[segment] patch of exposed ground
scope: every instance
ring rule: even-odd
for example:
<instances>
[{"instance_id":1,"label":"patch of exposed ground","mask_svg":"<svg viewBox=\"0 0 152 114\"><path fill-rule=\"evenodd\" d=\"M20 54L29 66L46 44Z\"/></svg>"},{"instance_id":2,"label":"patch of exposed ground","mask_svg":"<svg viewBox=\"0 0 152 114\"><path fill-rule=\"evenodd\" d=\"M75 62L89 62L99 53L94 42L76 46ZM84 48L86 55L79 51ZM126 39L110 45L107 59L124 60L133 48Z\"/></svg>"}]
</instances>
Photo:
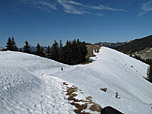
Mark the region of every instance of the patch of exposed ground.
<instances>
[{"instance_id":1,"label":"patch of exposed ground","mask_svg":"<svg viewBox=\"0 0 152 114\"><path fill-rule=\"evenodd\" d=\"M147 59L152 59L152 48L146 48L142 50L131 54L132 55L136 55L141 57L141 58L146 60Z\"/></svg>"},{"instance_id":2,"label":"patch of exposed ground","mask_svg":"<svg viewBox=\"0 0 152 114\"><path fill-rule=\"evenodd\" d=\"M91 57L94 57L94 55L95 57L94 52L99 53L99 50L101 46L93 45L86 45L88 53L86 57L88 60L90 56Z\"/></svg>"},{"instance_id":3,"label":"patch of exposed ground","mask_svg":"<svg viewBox=\"0 0 152 114\"><path fill-rule=\"evenodd\" d=\"M101 46L95 45L86 45L88 53L87 53L86 57L87 61L80 64L87 64L92 63L92 60L88 58L93 57L95 57L94 52L99 53L99 50Z\"/></svg>"},{"instance_id":4,"label":"patch of exposed ground","mask_svg":"<svg viewBox=\"0 0 152 114\"><path fill-rule=\"evenodd\" d=\"M101 113L101 108L102 110L101 106L92 101L92 97L91 96L83 97L82 96L83 92L73 85L74 86L70 86L65 82L63 82L63 84L67 89L66 93L68 101L69 101L69 103L75 107L74 112L77 114L92 114L89 112L93 112L95 114L99 113L100 111Z\"/></svg>"}]
</instances>

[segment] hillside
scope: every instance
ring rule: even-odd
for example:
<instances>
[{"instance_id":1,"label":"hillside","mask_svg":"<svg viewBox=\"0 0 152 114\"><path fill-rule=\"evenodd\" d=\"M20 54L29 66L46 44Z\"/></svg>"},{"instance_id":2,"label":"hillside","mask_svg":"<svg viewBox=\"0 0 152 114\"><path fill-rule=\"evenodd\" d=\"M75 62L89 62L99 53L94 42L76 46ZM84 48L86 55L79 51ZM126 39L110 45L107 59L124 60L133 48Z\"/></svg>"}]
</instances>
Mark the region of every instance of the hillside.
<instances>
[{"instance_id":1,"label":"hillside","mask_svg":"<svg viewBox=\"0 0 152 114\"><path fill-rule=\"evenodd\" d=\"M98 104L102 107L108 106L112 106L117 109L126 114L151 114L152 112L151 106L152 102L152 97L151 84L142 77L146 77L146 74L148 65L115 50L104 47L103 46L97 54L96 52L96 57L92 57L93 61L92 63L83 65L77 65L71 66L59 63L55 61L43 58L33 55L17 52L5 51L7 52L0 52L0 111L3 114L13 114L11 113L20 114L36 114L40 113L45 114L74 114L75 107L69 103L66 93L66 84L70 86L74 85L79 91L75 94L79 94L75 97L78 99L84 99L88 96L92 97L92 101ZM99 114L99 113L91 111L88 109L83 110L92 114ZM106 92L99 90L102 88L107 88ZM117 92L119 97L115 98ZM88 108L90 105L88 103ZM60 69L63 68L63 71Z\"/></svg>"},{"instance_id":2,"label":"hillside","mask_svg":"<svg viewBox=\"0 0 152 114\"><path fill-rule=\"evenodd\" d=\"M133 53L143 50L147 48L151 48L152 46L152 35L139 39L136 39L124 45L116 47L113 48L116 49L124 53L130 54Z\"/></svg>"},{"instance_id":3,"label":"hillside","mask_svg":"<svg viewBox=\"0 0 152 114\"><path fill-rule=\"evenodd\" d=\"M134 52L136 53L131 53L132 57L134 55L140 56L140 58L144 60L148 59L152 59L152 48L146 48L140 51Z\"/></svg>"},{"instance_id":4,"label":"hillside","mask_svg":"<svg viewBox=\"0 0 152 114\"><path fill-rule=\"evenodd\" d=\"M132 41L126 41L124 42L118 42L114 43L110 42L100 42L94 44L96 45L103 46L112 48L120 46L128 43Z\"/></svg>"}]
</instances>

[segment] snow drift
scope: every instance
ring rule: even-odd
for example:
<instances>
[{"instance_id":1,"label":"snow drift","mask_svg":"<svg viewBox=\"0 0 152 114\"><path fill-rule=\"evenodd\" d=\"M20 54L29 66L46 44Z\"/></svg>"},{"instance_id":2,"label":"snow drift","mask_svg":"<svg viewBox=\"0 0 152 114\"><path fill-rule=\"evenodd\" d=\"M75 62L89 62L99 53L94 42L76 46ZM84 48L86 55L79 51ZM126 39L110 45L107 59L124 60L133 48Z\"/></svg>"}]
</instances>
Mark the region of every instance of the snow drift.
<instances>
[{"instance_id":1,"label":"snow drift","mask_svg":"<svg viewBox=\"0 0 152 114\"><path fill-rule=\"evenodd\" d=\"M0 112L4 114L12 114L10 113L21 114L21 113L28 114L30 113L35 114L39 113L48 114L68 114L74 113L74 107L69 104L65 94L65 89L62 83L64 81L68 83L76 86L84 92L84 96L91 96L95 102L99 104L103 107L108 106L112 106L117 109L126 114L137 114L142 113L147 114L151 114L152 112L151 106L152 102L152 97L151 84L142 77L146 77L146 74L148 65L141 62L117 51L102 46L99 53L96 53L96 57L92 58L94 60L91 64L79 65L71 66L62 64L52 60L50 60L33 55L23 53L19 52L0 52ZM100 90L100 88L107 88L106 92ZM115 98L116 92L118 93L118 98ZM61 67L63 67L63 71L61 71Z\"/></svg>"}]
</instances>

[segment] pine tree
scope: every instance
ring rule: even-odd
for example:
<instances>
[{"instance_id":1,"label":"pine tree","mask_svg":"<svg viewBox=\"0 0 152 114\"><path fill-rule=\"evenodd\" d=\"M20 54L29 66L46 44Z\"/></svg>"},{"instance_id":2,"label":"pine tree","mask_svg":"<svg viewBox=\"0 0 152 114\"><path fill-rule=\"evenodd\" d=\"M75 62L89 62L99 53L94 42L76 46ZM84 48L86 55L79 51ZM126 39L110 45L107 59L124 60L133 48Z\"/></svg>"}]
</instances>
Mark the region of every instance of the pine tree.
<instances>
[{"instance_id":1,"label":"pine tree","mask_svg":"<svg viewBox=\"0 0 152 114\"><path fill-rule=\"evenodd\" d=\"M150 67L148 69L147 76L148 74L148 79L151 83L152 81L152 65L150 65Z\"/></svg>"},{"instance_id":2,"label":"pine tree","mask_svg":"<svg viewBox=\"0 0 152 114\"><path fill-rule=\"evenodd\" d=\"M14 51L18 51L18 49L15 42L14 38L13 36L11 40L10 36L9 38L6 45L7 50Z\"/></svg>"},{"instance_id":3,"label":"pine tree","mask_svg":"<svg viewBox=\"0 0 152 114\"><path fill-rule=\"evenodd\" d=\"M22 52L22 49L20 47L19 51Z\"/></svg>"},{"instance_id":4,"label":"pine tree","mask_svg":"<svg viewBox=\"0 0 152 114\"><path fill-rule=\"evenodd\" d=\"M36 49L35 54L39 56L44 57L44 49L40 46L39 42L36 47Z\"/></svg>"},{"instance_id":5,"label":"pine tree","mask_svg":"<svg viewBox=\"0 0 152 114\"><path fill-rule=\"evenodd\" d=\"M77 64L78 62L78 46L76 41L75 38L72 42L72 56L71 54L72 58L71 60L72 64Z\"/></svg>"},{"instance_id":6,"label":"pine tree","mask_svg":"<svg viewBox=\"0 0 152 114\"><path fill-rule=\"evenodd\" d=\"M24 52L26 53L30 53L31 52L29 43L27 42L29 41L25 41Z\"/></svg>"},{"instance_id":7,"label":"pine tree","mask_svg":"<svg viewBox=\"0 0 152 114\"><path fill-rule=\"evenodd\" d=\"M55 40L52 46L51 57L51 59L58 61L59 59L59 53L58 44Z\"/></svg>"},{"instance_id":8,"label":"pine tree","mask_svg":"<svg viewBox=\"0 0 152 114\"><path fill-rule=\"evenodd\" d=\"M9 36L6 46L7 50L13 50L11 49L12 47L12 42L10 37Z\"/></svg>"},{"instance_id":9,"label":"pine tree","mask_svg":"<svg viewBox=\"0 0 152 114\"><path fill-rule=\"evenodd\" d=\"M35 54L40 56L41 50L40 44L38 43L36 47L36 49Z\"/></svg>"},{"instance_id":10,"label":"pine tree","mask_svg":"<svg viewBox=\"0 0 152 114\"><path fill-rule=\"evenodd\" d=\"M40 49L40 55L41 57L45 57L44 50L44 48L42 46Z\"/></svg>"},{"instance_id":11,"label":"pine tree","mask_svg":"<svg viewBox=\"0 0 152 114\"><path fill-rule=\"evenodd\" d=\"M80 42L78 38L77 42L76 40L71 41L67 41L65 46L63 48L62 52L63 56L61 57L62 61L59 62L63 62L63 63L72 65L81 63L86 61L86 56L87 52L86 43L84 42Z\"/></svg>"},{"instance_id":12,"label":"pine tree","mask_svg":"<svg viewBox=\"0 0 152 114\"><path fill-rule=\"evenodd\" d=\"M51 54L51 51L50 46L48 46L46 52L46 57L49 58L50 58Z\"/></svg>"},{"instance_id":13,"label":"pine tree","mask_svg":"<svg viewBox=\"0 0 152 114\"><path fill-rule=\"evenodd\" d=\"M51 57L51 59L58 61L63 63L72 65L81 63L86 61L86 56L87 52L86 43L84 42L80 42L78 38L78 40L68 41L67 41L65 46L63 47L61 39L60 41L60 45L58 48L58 44L55 40L52 46Z\"/></svg>"},{"instance_id":14,"label":"pine tree","mask_svg":"<svg viewBox=\"0 0 152 114\"><path fill-rule=\"evenodd\" d=\"M72 55L72 43L69 41L67 41L65 46L64 49L64 63L72 65L70 64L72 64L71 61L73 60Z\"/></svg>"},{"instance_id":15,"label":"pine tree","mask_svg":"<svg viewBox=\"0 0 152 114\"><path fill-rule=\"evenodd\" d=\"M60 40L60 41L59 54L59 62L63 62L63 58L64 60L63 55L63 49L62 40Z\"/></svg>"},{"instance_id":16,"label":"pine tree","mask_svg":"<svg viewBox=\"0 0 152 114\"><path fill-rule=\"evenodd\" d=\"M81 48L82 58L82 62L85 62L86 60L86 56L88 52L87 50L86 43L84 42L81 43Z\"/></svg>"},{"instance_id":17,"label":"pine tree","mask_svg":"<svg viewBox=\"0 0 152 114\"><path fill-rule=\"evenodd\" d=\"M12 51L18 51L18 49L15 42L14 38L13 36L11 41L12 45L11 49L12 47Z\"/></svg>"}]
</instances>

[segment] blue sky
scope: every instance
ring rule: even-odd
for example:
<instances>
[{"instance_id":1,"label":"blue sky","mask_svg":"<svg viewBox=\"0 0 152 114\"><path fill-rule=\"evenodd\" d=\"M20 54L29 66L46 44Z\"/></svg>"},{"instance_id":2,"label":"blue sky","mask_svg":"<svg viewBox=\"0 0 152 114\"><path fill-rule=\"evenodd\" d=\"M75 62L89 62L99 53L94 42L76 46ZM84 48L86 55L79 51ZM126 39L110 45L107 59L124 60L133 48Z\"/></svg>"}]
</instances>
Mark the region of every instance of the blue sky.
<instances>
[{"instance_id":1,"label":"blue sky","mask_svg":"<svg viewBox=\"0 0 152 114\"><path fill-rule=\"evenodd\" d=\"M18 47L22 47L27 39L31 45L35 46L39 42L43 46L51 45L54 40L60 41L61 39L64 43L67 40L71 40L79 38L81 41L85 41L89 43L104 42L104 41L109 42L125 41L150 35L152 34L152 0L0 0L0 46L5 47L7 40L9 36L14 36L16 42Z\"/></svg>"}]
</instances>

